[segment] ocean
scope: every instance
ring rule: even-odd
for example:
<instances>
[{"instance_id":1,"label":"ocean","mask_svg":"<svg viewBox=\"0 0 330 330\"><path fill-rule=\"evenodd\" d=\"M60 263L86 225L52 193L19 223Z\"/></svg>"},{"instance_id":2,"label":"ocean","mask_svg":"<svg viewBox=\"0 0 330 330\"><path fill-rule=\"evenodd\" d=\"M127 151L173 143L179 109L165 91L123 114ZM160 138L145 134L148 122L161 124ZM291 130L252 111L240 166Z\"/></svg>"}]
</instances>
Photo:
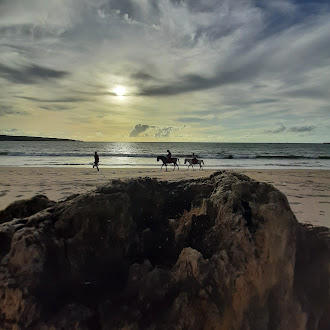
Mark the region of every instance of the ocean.
<instances>
[{"instance_id":1,"label":"ocean","mask_svg":"<svg viewBox=\"0 0 330 330\"><path fill-rule=\"evenodd\" d=\"M121 143L117 142L92 142L70 141L0 141L0 166L65 167L88 167L92 165L94 160L93 155L96 150L100 158L100 168L105 167L148 167L157 168L162 164L156 160L158 155L167 155L167 149L171 150L172 156L180 159L180 165L185 168L184 159L191 158L193 151L199 159L204 159L205 168L214 169L246 168L251 169L297 168L306 169L330 169L330 144L266 143L222 143L150 142Z\"/></svg>"}]
</instances>

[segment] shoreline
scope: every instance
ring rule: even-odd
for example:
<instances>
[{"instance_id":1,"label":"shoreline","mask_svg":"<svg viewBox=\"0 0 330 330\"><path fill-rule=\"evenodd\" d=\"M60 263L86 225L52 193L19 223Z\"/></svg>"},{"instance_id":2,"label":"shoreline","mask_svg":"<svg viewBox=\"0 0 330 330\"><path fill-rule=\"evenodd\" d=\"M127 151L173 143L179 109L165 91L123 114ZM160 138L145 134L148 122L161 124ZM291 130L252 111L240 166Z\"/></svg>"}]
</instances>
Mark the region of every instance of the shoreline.
<instances>
[{"instance_id":1,"label":"shoreline","mask_svg":"<svg viewBox=\"0 0 330 330\"><path fill-rule=\"evenodd\" d=\"M84 168L70 167L10 167L0 167L0 210L4 209L11 203L18 200L31 198L37 194L45 194L50 200L59 201L73 194L86 192L106 183L112 179L120 179L142 177L149 177L161 180L174 181L206 177L219 170L212 169L196 170L189 169L161 171L157 168L101 168L99 172L89 167ZM299 222L322 226L330 227L330 170L312 169L254 169L230 168L225 171L242 173L256 180L272 184L287 196L291 208Z\"/></svg>"}]
</instances>

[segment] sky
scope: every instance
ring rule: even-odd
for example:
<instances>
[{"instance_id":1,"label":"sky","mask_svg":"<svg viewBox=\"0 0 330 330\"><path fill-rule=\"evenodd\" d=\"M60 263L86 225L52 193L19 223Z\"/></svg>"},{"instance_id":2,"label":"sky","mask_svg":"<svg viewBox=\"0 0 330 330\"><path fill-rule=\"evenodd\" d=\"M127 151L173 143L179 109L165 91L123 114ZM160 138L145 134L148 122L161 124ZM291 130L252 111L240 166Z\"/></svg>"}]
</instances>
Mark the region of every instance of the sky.
<instances>
[{"instance_id":1,"label":"sky","mask_svg":"<svg viewBox=\"0 0 330 330\"><path fill-rule=\"evenodd\" d=\"M213 142L330 142L330 1L318 0L309 1L287 0L71 0L0 0L0 134L56 137L92 141L166 141Z\"/></svg>"}]
</instances>

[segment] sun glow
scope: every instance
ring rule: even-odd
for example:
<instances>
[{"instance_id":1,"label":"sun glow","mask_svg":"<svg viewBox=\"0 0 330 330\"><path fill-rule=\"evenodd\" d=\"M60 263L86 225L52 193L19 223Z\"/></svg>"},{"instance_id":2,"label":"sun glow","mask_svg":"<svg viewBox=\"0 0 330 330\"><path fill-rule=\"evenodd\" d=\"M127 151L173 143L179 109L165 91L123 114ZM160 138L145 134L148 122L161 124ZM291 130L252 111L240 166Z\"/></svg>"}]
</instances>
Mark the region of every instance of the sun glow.
<instances>
[{"instance_id":1,"label":"sun glow","mask_svg":"<svg viewBox=\"0 0 330 330\"><path fill-rule=\"evenodd\" d=\"M118 86L113 90L116 95L117 96L121 97L125 96L126 91L124 87L120 86Z\"/></svg>"}]
</instances>

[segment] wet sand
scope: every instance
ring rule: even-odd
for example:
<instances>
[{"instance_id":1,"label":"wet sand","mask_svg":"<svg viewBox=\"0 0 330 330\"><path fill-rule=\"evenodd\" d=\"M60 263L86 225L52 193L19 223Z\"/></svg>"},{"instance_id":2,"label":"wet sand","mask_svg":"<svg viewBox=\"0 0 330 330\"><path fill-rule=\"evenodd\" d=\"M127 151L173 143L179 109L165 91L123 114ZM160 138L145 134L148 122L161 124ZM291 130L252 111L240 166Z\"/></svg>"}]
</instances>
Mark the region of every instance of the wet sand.
<instances>
[{"instance_id":1,"label":"wet sand","mask_svg":"<svg viewBox=\"0 0 330 330\"><path fill-rule=\"evenodd\" d=\"M8 167L0 167L0 210L5 208L13 201L29 198L37 194L44 194L50 199L57 201L62 200L73 194L86 192L106 183L111 179L122 178L143 177L147 176L164 180L173 181L183 179L190 179L202 177L206 177L215 172L215 170L191 170L182 169L178 171L161 171L157 168L107 168L98 170L90 168L64 168ZM323 226L330 227L330 170L288 170L284 169L274 170L240 170L233 170L245 174L254 179L272 184L286 195L293 211L300 222Z\"/></svg>"}]
</instances>

